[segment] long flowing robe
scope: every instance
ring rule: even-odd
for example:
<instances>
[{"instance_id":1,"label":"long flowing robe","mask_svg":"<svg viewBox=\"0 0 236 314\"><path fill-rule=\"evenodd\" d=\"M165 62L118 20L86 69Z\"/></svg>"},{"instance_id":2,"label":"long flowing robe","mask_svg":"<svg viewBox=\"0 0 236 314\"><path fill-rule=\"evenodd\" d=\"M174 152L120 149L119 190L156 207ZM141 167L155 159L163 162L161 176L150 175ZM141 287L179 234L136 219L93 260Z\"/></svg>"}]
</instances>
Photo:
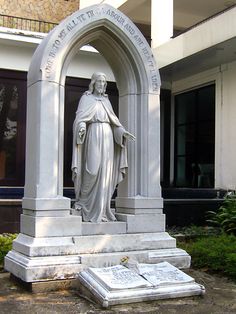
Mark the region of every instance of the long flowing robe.
<instances>
[{"instance_id":1,"label":"long flowing robe","mask_svg":"<svg viewBox=\"0 0 236 314\"><path fill-rule=\"evenodd\" d=\"M105 96L97 97L87 92L81 98L78 107L75 120L73 126L73 145L72 168L76 199L75 207L81 209L83 221L99 222L105 218L109 221L114 221L116 219L110 208L110 202L115 189L118 183L122 181L126 172L127 164L127 154L124 134L125 130L119 121L113 110L109 99ZM86 128L86 133L84 138L79 137L78 133L81 128Z\"/></svg>"}]
</instances>

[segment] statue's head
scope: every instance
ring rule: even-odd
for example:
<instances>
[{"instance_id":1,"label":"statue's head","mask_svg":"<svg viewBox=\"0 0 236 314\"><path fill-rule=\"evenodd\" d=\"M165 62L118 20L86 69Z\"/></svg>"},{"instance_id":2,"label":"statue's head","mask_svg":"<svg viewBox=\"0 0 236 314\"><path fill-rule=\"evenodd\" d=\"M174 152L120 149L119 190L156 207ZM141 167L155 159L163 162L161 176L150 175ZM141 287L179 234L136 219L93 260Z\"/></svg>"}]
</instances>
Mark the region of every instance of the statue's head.
<instances>
[{"instance_id":1,"label":"statue's head","mask_svg":"<svg viewBox=\"0 0 236 314\"><path fill-rule=\"evenodd\" d=\"M106 79L106 75L104 73L100 72L96 72L92 74L91 81L89 85L89 91L90 93L94 93L95 88L98 89L100 94L105 95L107 84Z\"/></svg>"}]
</instances>

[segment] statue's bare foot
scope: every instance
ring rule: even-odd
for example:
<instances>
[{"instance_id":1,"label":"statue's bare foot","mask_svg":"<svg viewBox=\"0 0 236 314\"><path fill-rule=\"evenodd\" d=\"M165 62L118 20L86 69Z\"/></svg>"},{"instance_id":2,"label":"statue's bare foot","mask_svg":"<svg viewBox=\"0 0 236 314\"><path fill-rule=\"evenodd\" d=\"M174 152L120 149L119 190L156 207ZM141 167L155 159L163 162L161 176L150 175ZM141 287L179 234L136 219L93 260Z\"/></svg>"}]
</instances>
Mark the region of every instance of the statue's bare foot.
<instances>
[{"instance_id":1,"label":"statue's bare foot","mask_svg":"<svg viewBox=\"0 0 236 314\"><path fill-rule=\"evenodd\" d=\"M75 202L72 208L77 210L80 211L82 210L81 204L80 206L77 202Z\"/></svg>"},{"instance_id":2,"label":"statue's bare foot","mask_svg":"<svg viewBox=\"0 0 236 314\"><path fill-rule=\"evenodd\" d=\"M108 222L108 219L107 218L103 216L101 220L103 222Z\"/></svg>"}]
</instances>

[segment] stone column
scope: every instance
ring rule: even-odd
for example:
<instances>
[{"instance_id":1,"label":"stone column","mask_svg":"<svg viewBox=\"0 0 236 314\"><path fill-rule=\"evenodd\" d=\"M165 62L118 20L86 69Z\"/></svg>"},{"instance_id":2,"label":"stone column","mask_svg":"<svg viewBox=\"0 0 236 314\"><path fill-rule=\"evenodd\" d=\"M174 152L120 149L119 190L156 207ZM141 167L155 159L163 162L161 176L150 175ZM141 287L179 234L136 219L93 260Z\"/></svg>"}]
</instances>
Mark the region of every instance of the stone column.
<instances>
[{"instance_id":1,"label":"stone column","mask_svg":"<svg viewBox=\"0 0 236 314\"><path fill-rule=\"evenodd\" d=\"M54 82L38 81L28 87L27 102L27 125L26 148L26 179L23 202L22 201L23 214L21 217L21 233L34 237L67 236L81 234L81 217L71 217L70 212L71 205L69 198L63 197L62 181L63 175L63 145L63 127L64 105L62 100L60 104L60 90L65 88ZM69 223L70 228L67 228Z\"/></svg>"},{"instance_id":2,"label":"stone column","mask_svg":"<svg viewBox=\"0 0 236 314\"><path fill-rule=\"evenodd\" d=\"M126 95L120 98L120 115L121 121L126 121L128 130L136 135L135 146L132 142L129 146L128 155L129 166L127 179L119 185L118 194L116 201L116 211L118 220L127 222L127 233L142 232L161 232L165 231L165 216L162 212L163 206L163 200L161 196L160 177L160 118L159 93L154 93L146 94L142 93L139 95Z\"/></svg>"}]
</instances>

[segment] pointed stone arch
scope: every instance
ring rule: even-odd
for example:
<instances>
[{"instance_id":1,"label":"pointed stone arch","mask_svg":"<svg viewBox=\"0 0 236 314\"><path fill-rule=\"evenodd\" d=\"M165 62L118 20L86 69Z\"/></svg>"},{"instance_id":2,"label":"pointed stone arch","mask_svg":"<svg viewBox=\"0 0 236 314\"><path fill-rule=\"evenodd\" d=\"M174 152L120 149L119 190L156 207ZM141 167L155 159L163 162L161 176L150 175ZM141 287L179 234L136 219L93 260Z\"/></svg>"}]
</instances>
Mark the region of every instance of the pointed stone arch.
<instances>
[{"instance_id":1,"label":"pointed stone arch","mask_svg":"<svg viewBox=\"0 0 236 314\"><path fill-rule=\"evenodd\" d=\"M63 196L63 140L64 132L63 128L64 110L64 87L66 74L69 63L81 46L88 43L95 47L103 55L110 65L115 77L119 91L120 120L129 131L136 135L136 143L129 146L129 172L126 180L120 185L117 206L123 208L139 206L145 200L147 207L162 208L162 203L160 187L159 136L159 102L160 80L159 73L151 50L144 37L135 25L121 12L106 4L92 6L76 12L63 21L45 38L36 51L33 57L28 74L27 132L26 169L26 176L25 193L23 201L23 208L33 210L47 210L68 209L71 201ZM149 200L152 205L147 205Z\"/></svg>"}]
</instances>

